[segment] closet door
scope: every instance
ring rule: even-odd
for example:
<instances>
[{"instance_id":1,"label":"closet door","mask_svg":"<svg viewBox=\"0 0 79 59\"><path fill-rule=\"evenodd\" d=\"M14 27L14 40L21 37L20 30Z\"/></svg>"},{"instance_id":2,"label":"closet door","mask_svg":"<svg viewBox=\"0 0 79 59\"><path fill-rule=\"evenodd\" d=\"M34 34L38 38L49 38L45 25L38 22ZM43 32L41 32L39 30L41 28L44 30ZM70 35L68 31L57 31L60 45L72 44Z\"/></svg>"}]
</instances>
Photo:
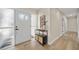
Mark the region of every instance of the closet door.
<instances>
[{"instance_id":1,"label":"closet door","mask_svg":"<svg viewBox=\"0 0 79 59\"><path fill-rule=\"evenodd\" d=\"M1 7L0 12L0 49L8 49L10 47L14 46L14 10L12 9L3 9L5 8L2 9Z\"/></svg>"}]
</instances>

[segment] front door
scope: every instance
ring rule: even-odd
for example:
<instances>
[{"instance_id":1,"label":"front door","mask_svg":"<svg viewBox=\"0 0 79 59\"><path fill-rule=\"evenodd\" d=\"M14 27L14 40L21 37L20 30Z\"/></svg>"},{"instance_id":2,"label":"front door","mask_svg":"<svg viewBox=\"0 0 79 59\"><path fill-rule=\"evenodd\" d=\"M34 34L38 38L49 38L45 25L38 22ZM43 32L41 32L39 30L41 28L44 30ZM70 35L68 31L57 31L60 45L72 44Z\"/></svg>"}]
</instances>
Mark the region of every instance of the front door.
<instances>
[{"instance_id":1,"label":"front door","mask_svg":"<svg viewBox=\"0 0 79 59\"><path fill-rule=\"evenodd\" d=\"M15 20L16 26L15 25L16 29L15 28L16 32L16 44L22 43L31 39L31 17L29 13L24 13L20 11L15 11L15 15L16 21Z\"/></svg>"}]
</instances>

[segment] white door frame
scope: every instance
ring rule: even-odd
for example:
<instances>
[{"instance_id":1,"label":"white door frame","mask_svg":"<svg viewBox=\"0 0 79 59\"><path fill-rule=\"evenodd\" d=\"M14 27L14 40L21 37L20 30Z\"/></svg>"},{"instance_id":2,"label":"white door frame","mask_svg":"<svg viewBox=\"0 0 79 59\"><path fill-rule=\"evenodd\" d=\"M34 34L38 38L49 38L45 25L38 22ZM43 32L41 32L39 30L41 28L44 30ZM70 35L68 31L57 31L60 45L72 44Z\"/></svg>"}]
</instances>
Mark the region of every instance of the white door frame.
<instances>
[{"instance_id":1,"label":"white door frame","mask_svg":"<svg viewBox=\"0 0 79 59\"><path fill-rule=\"evenodd\" d=\"M62 31L63 33L67 32L67 19L64 15L62 18Z\"/></svg>"}]
</instances>

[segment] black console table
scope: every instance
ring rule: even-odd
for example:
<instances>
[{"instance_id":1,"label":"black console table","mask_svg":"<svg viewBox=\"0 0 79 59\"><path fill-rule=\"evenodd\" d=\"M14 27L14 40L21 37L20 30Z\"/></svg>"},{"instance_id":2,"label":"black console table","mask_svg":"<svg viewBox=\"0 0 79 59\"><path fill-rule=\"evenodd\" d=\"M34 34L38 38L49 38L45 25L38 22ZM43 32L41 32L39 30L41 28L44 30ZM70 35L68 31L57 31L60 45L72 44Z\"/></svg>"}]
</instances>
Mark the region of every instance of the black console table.
<instances>
[{"instance_id":1,"label":"black console table","mask_svg":"<svg viewBox=\"0 0 79 59\"><path fill-rule=\"evenodd\" d=\"M47 30L36 29L35 39L41 44L43 45L47 44L48 40Z\"/></svg>"}]
</instances>

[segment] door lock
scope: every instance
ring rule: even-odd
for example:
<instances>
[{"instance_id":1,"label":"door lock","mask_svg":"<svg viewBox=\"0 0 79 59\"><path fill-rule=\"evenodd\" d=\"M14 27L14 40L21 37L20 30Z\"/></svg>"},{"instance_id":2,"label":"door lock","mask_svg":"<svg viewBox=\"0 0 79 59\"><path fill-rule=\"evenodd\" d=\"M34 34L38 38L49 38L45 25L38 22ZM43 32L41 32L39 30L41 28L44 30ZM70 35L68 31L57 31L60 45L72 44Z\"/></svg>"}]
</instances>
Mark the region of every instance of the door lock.
<instances>
[{"instance_id":1,"label":"door lock","mask_svg":"<svg viewBox=\"0 0 79 59\"><path fill-rule=\"evenodd\" d=\"M19 30L17 25L15 30Z\"/></svg>"}]
</instances>

